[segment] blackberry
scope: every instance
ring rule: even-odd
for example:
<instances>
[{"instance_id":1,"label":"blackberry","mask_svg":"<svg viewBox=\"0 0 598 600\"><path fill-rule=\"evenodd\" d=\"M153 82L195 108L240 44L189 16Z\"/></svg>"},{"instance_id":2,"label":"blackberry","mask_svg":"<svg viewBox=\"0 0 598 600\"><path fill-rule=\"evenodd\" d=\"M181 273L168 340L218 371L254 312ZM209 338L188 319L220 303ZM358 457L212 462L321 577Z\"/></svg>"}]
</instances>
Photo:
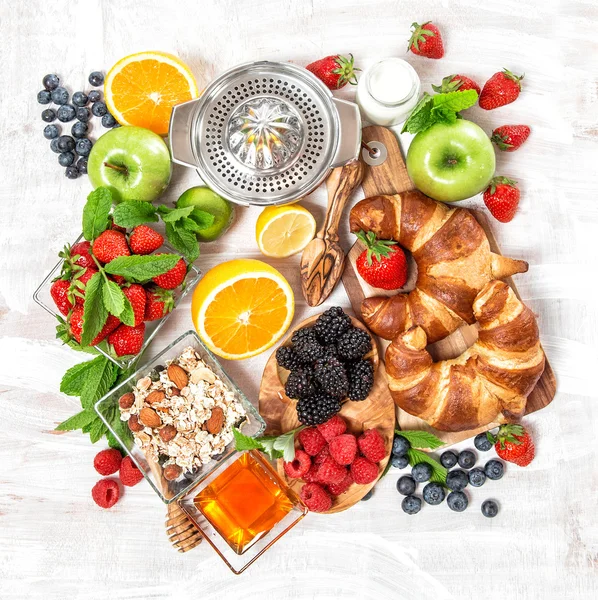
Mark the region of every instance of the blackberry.
<instances>
[{"instance_id":1,"label":"blackberry","mask_svg":"<svg viewBox=\"0 0 598 600\"><path fill-rule=\"evenodd\" d=\"M349 316L345 314L341 307L332 307L320 315L313 327L317 337L320 342L326 345L336 342L339 337L351 327L351 320Z\"/></svg>"},{"instance_id":2,"label":"blackberry","mask_svg":"<svg viewBox=\"0 0 598 600\"><path fill-rule=\"evenodd\" d=\"M325 353L325 349L317 340L313 328L304 328L295 332L292 337L292 345L295 353L301 362L310 364L323 357Z\"/></svg>"},{"instance_id":3,"label":"blackberry","mask_svg":"<svg viewBox=\"0 0 598 600\"><path fill-rule=\"evenodd\" d=\"M374 380L374 370L371 361L367 360L359 360L349 365L347 370L349 379L348 398L353 401L361 401L367 398L373 386Z\"/></svg>"},{"instance_id":4,"label":"blackberry","mask_svg":"<svg viewBox=\"0 0 598 600\"><path fill-rule=\"evenodd\" d=\"M278 365L290 371L294 371L299 369L301 365L301 362L299 358L291 347L282 346L277 349L276 354L276 358Z\"/></svg>"},{"instance_id":5,"label":"blackberry","mask_svg":"<svg viewBox=\"0 0 598 600\"><path fill-rule=\"evenodd\" d=\"M338 358L332 356L328 356L317 360L314 366L314 375L324 392L338 398L342 398L347 396L349 388L349 381L345 367Z\"/></svg>"},{"instance_id":6,"label":"blackberry","mask_svg":"<svg viewBox=\"0 0 598 600\"><path fill-rule=\"evenodd\" d=\"M315 394L315 388L311 380L310 374L304 370L297 370L290 373L285 386L285 393L289 398L298 399L306 397Z\"/></svg>"},{"instance_id":7,"label":"blackberry","mask_svg":"<svg viewBox=\"0 0 598 600\"><path fill-rule=\"evenodd\" d=\"M321 424L327 421L340 411L341 405L338 399L332 397L324 393L320 392L308 397L299 400L296 408L299 421L303 424L308 426Z\"/></svg>"},{"instance_id":8,"label":"blackberry","mask_svg":"<svg viewBox=\"0 0 598 600\"><path fill-rule=\"evenodd\" d=\"M369 334L363 330L358 328L352 327L340 336L337 342L338 355L342 359L348 361L357 360L372 350L372 343Z\"/></svg>"}]
</instances>

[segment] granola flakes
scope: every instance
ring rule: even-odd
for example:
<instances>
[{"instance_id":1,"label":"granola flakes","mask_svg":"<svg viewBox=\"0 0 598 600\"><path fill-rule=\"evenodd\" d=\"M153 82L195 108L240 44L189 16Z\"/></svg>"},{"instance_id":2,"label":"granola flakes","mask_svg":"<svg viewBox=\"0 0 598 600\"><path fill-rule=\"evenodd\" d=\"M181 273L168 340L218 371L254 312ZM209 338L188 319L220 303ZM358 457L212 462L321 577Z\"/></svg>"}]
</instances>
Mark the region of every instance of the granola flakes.
<instances>
[{"instance_id":1,"label":"granola flakes","mask_svg":"<svg viewBox=\"0 0 598 600\"><path fill-rule=\"evenodd\" d=\"M196 470L224 451L226 447L233 439L232 429L246 418L245 409L225 383L204 363L192 347L187 347L178 358L167 363L180 366L189 376L189 383L180 391L168 376L167 369L162 370L157 380L153 381L147 376L140 379L132 391L135 400L129 408L121 408L121 420L128 422L132 416L138 417L142 409L150 406L146 399L154 392L163 392L164 398L155 402L162 394L153 394L151 408L160 417L161 425L155 428L145 427L139 432L133 431L135 444L141 448L149 459L157 462L166 455L169 459L161 463L163 468L173 464L181 468L183 473ZM222 410L222 424L218 432L210 433L206 428L215 406ZM167 426L176 428L176 435L160 435L160 429ZM214 430L213 424L216 419L212 419L210 427Z\"/></svg>"}]
</instances>

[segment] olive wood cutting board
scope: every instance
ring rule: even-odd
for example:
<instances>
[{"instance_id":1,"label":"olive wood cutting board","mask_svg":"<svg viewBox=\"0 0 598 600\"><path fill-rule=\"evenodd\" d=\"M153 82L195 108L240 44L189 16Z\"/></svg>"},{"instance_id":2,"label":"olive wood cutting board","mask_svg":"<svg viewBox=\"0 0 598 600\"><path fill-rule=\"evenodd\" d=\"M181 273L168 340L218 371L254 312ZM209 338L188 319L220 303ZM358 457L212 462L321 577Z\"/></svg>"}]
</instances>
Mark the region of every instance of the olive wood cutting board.
<instances>
[{"instance_id":1,"label":"olive wood cutting board","mask_svg":"<svg viewBox=\"0 0 598 600\"><path fill-rule=\"evenodd\" d=\"M390 129L377 126L363 128L362 138L365 143L376 141L381 142L387 148L388 156L384 163L377 166L369 166L363 179L362 186L365 197L377 195L399 193L414 189L406 168L396 136ZM365 247L358 240L352 247L348 254L342 280L356 316L361 316L360 305L366 297L378 295L395 295L396 291L389 292L369 286L357 273L355 265L357 258ZM446 338L431 345L427 348L435 361L455 358L473 344L478 337L476 324L463 326ZM396 407L398 424L402 430L424 429L432 432L448 445L470 438L483 431L496 427L499 423L494 423L478 429L455 432L443 432L432 428L424 421ZM545 371L527 400L526 414L537 411L547 406L554 398L556 391L556 378L547 357ZM472 212L486 233L492 251L501 254L485 213L473 209ZM408 291L414 287L416 275L412 260L409 271L409 279L403 290ZM385 350L390 342L380 339L382 350L380 363L382 364ZM504 279L519 297L516 287L511 277Z\"/></svg>"}]
</instances>

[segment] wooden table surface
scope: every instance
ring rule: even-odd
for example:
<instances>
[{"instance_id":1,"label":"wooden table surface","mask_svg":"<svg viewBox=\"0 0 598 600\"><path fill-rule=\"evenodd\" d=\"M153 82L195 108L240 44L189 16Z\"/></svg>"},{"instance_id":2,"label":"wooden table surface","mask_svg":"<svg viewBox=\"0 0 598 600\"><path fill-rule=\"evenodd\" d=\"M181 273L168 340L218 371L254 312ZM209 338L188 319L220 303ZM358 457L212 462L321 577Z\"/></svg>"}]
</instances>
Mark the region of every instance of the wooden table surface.
<instances>
[{"instance_id":1,"label":"wooden table surface","mask_svg":"<svg viewBox=\"0 0 598 600\"><path fill-rule=\"evenodd\" d=\"M598 10L595 0L548 1L504 0L497 1L283 0L88 1L3 2L0 7L0 59L3 87L0 117L2 171L0 226L0 599L178 599L227 600L362 598L446 599L451 598L590 599L598 595L598 472L596 468L598 411L597 286L598 205L596 194L598 115L598 43L595 32ZM504 478L473 492L470 507L464 514L452 513L447 506L427 507L415 518L402 514L394 469L376 488L373 498L347 512L327 517L310 515L243 575L236 578L206 544L183 556L169 548L163 528L164 508L147 484L129 490L110 512L93 504L89 491L98 478L91 463L101 444L93 448L82 434L51 435L56 424L77 411L77 400L57 392L62 372L82 358L54 340L54 323L32 300L32 292L56 261L56 252L81 231L81 210L90 187L87 179L67 181L42 135L41 106L34 100L44 74L56 71L73 91L84 87L89 71L109 68L120 56L153 48L176 53L190 65L202 86L229 66L255 59L291 60L302 65L327 54L353 52L361 68L385 56L404 56L410 23L432 18L442 29L447 54L441 62L408 56L427 89L450 73L465 73L482 82L502 66L526 75L518 102L489 113L474 107L468 114L488 132L504 123L528 123L534 132L521 151L498 155L498 172L518 180L523 193L519 212L512 223L494 227L504 253L530 262L529 273L515 277L522 296L538 315L543 344L557 374L559 392L551 406L527 419L537 441L537 457L529 468L509 467ZM260 256L253 238L258 209L238 209L235 225L221 241L204 245L197 263L204 271L230 257ZM226 367L254 402L267 354ZM155 351L192 325L187 301L172 317L153 345ZM300 295L298 259L271 261L290 281L297 296L296 322L311 314ZM199 180L194 172L178 166L163 201L170 202ZM480 514L480 503L489 496L501 502L500 516L490 521ZM321 188L303 203L322 221L325 193ZM342 289L337 289L327 305L349 305ZM344 222L342 236L345 247L352 242ZM338 96L351 99L355 89L346 89Z\"/></svg>"}]
</instances>

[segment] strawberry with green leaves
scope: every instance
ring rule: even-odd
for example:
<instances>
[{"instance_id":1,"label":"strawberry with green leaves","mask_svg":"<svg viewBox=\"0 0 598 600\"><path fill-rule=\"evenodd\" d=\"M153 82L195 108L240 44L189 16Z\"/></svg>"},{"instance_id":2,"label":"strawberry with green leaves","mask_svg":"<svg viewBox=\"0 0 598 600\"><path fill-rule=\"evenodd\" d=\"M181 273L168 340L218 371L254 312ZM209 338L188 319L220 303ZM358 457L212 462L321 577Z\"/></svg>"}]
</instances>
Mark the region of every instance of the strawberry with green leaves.
<instances>
[{"instance_id":1,"label":"strawberry with green leaves","mask_svg":"<svg viewBox=\"0 0 598 600\"><path fill-rule=\"evenodd\" d=\"M435 59L441 59L444 55L444 49L441 34L437 26L430 21L421 24L413 23L411 27L411 35L408 46L408 50L419 56Z\"/></svg>"},{"instance_id":2,"label":"strawberry with green leaves","mask_svg":"<svg viewBox=\"0 0 598 600\"><path fill-rule=\"evenodd\" d=\"M518 208L520 197L520 192L517 186L517 182L506 177L498 176L492 179L488 187L483 194L483 200L492 215L499 221L504 223L509 222L513 219Z\"/></svg>"},{"instance_id":3,"label":"strawberry with green leaves","mask_svg":"<svg viewBox=\"0 0 598 600\"><path fill-rule=\"evenodd\" d=\"M356 71L361 70L354 66L354 59L351 53L348 58L340 55L332 55L316 61L307 65L306 69L311 72L317 77L331 90L341 89L348 83L353 85L357 84Z\"/></svg>"},{"instance_id":4,"label":"strawberry with green leaves","mask_svg":"<svg viewBox=\"0 0 598 600\"><path fill-rule=\"evenodd\" d=\"M153 282L161 288L170 290L174 289L183 283L187 272L187 266L184 260L181 258L172 269L158 276L153 278Z\"/></svg>"},{"instance_id":5,"label":"strawberry with green leaves","mask_svg":"<svg viewBox=\"0 0 598 600\"><path fill-rule=\"evenodd\" d=\"M155 289L146 289L146 299L144 321L151 321L159 319L171 312L174 307L174 299L171 291L156 287Z\"/></svg>"},{"instance_id":6,"label":"strawberry with green leaves","mask_svg":"<svg viewBox=\"0 0 598 600\"><path fill-rule=\"evenodd\" d=\"M504 106L513 102L518 98L521 90L521 81L525 75L517 76L507 69L503 69L503 71L495 73L484 85L479 98L479 105L482 109L491 110Z\"/></svg>"},{"instance_id":7,"label":"strawberry with green leaves","mask_svg":"<svg viewBox=\"0 0 598 600\"><path fill-rule=\"evenodd\" d=\"M145 310L146 306L146 290L139 284L132 283L130 286L122 288L123 294L129 301L132 307L135 320L134 323L135 327L144 321Z\"/></svg>"},{"instance_id":8,"label":"strawberry with green leaves","mask_svg":"<svg viewBox=\"0 0 598 600\"><path fill-rule=\"evenodd\" d=\"M134 254L143 255L150 254L162 246L164 239L162 235L146 225L142 224L134 228L129 237L129 245L131 250Z\"/></svg>"},{"instance_id":9,"label":"strawberry with green leaves","mask_svg":"<svg viewBox=\"0 0 598 600\"><path fill-rule=\"evenodd\" d=\"M70 333L78 343L81 343L81 339L83 328L83 320L84 310L83 306L75 306L70 317ZM101 330L91 342L88 346L95 346L105 338L119 326L121 322L118 318L110 314L109 314L105 323Z\"/></svg>"},{"instance_id":10,"label":"strawberry with green leaves","mask_svg":"<svg viewBox=\"0 0 598 600\"><path fill-rule=\"evenodd\" d=\"M357 270L361 277L371 286L387 290L395 290L404 286L407 280L408 273L406 257L401 248L394 241L384 240L378 240L373 232L366 233L361 230L356 236L366 245L366 249L357 257L356 266Z\"/></svg>"},{"instance_id":11,"label":"strawberry with green leaves","mask_svg":"<svg viewBox=\"0 0 598 600\"><path fill-rule=\"evenodd\" d=\"M438 93L448 93L456 91L463 91L472 89L476 91L478 95L481 93L481 88L475 81L468 77L460 74L453 75L450 75L442 79L441 85L432 85L433 90Z\"/></svg>"},{"instance_id":12,"label":"strawberry with green leaves","mask_svg":"<svg viewBox=\"0 0 598 600\"><path fill-rule=\"evenodd\" d=\"M107 229L98 235L98 237L93 241L92 250L94 255L101 263L106 264L110 262L114 259L120 256L130 256L131 253L125 235L121 232L110 229Z\"/></svg>"},{"instance_id":13,"label":"strawberry with green leaves","mask_svg":"<svg viewBox=\"0 0 598 600\"><path fill-rule=\"evenodd\" d=\"M73 304L70 297L71 281L59 278L53 281L50 288L50 294L60 313L66 316L72 308Z\"/></svg>"},{"instance_id":14,"label":"strawberry with green leaves","mask_svg":"<svg viewBox=\"0 0 598 600\"><path fill-rule=\"evenodd\" d=\"M495 449L499 457L506 461L511 462L520 466L524 467L530 464L535 455L535 445L528 431L522 425L509 424L501 425L497 434L493 435L489 433L487 435L495 445Z\"/></svg>"},{"instance_id":15,"label":"strawberry with green leaves","mask_svg":"<svg viewBox=\"0 0 598 600\"><path fill-rule=\"evenodd\" d=\"M145 332L145 322L133 327L122 324L108 335L108 342L113 348L115 353L119 357L130 355L135 355L139 353L143 344Z\"/></svg>"},{"instance_id":16,"label":"strawberry with green leaves","mask_svg":"<svg viewBox=\"0 0 598 600\"><path fill-rule=\"evenodd\" d=\"M531 130L529 126L525 125L504 125L497 128L492 132L491 141L495 143L501 151L512 152L516 150L526 141L530 134Z\"/></svg>"}]
</instances>

